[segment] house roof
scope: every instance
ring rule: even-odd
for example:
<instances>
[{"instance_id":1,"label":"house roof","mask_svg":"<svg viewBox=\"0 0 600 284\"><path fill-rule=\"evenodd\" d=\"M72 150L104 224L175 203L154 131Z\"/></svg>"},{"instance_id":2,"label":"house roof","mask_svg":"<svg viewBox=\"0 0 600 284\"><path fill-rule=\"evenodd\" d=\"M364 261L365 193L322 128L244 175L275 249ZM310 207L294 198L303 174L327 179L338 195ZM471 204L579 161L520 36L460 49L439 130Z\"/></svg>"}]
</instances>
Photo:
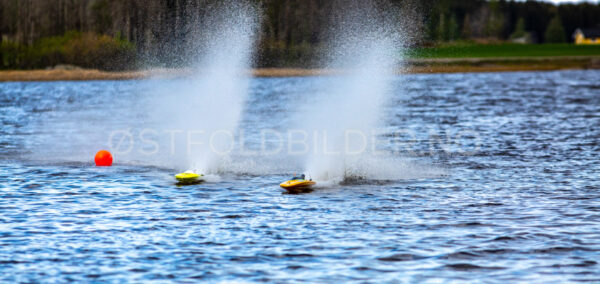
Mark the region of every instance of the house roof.
<instances>
[{"instance_id":1,"label":"house roof","mask_svg":"<svg viewBox=\"0 0 600 284\"><path fill-rule=\"evenodd\" d=\"M584 35L585 37L590 38L600 38L600 29L591 29L587 28L589 29L579 29Z\"/></svg>"}]
</instances>

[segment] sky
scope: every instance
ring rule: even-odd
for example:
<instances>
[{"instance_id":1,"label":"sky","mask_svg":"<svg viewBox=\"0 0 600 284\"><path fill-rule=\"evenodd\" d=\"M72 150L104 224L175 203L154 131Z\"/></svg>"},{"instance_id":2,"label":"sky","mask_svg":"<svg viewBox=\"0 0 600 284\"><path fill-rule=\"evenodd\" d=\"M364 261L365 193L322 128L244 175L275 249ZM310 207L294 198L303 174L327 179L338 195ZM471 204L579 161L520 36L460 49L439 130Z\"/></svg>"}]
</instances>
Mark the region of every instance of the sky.
<instances>
[{"instance_id":1,"label":"sky","mask_svg":"<svg viewBox=\"0 0 600 284\"><path fill-rule=\"evenodd\" d=\"M549 2L556 3L554 4L565 3L570 3L587 2L597 3L600 1L598 0L545 0L543 1Z\"/></svg>"},{"instance_id":2,"label":"sky","mask_svg":"<svg viewBox=\"0 0 600 284\"><path fill-rule=\"evenodd\" d=\"M578 3L585 2L596 3L600 3L600 0L537 0L540 1L549 2L557 4L564 3ZM519 1L528 1L526 0L516 0Z\"/></svg>"},{"instance_id":3,"label":"sky","mask_svg":"<svg viewBox=\"0 0 600 284\"><path fill-rule=\"evenodd\" d=\"M600 0L538 0L536 1L541 1L548 2L556 4L567 3L579 3L583 2L596 3L594 4L600 3ZM515 0L517 1L521 1L523 2L528 0Z\"/></svg>"}]
</instances>

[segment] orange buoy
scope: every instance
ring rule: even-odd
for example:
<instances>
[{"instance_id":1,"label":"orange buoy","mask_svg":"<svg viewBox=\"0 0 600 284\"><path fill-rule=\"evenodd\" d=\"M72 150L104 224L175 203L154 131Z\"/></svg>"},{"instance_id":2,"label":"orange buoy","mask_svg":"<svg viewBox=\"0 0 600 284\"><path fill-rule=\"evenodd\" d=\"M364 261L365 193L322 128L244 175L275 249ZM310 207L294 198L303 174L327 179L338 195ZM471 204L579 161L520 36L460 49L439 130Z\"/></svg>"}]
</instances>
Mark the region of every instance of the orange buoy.
<instances>
[{"instance_id":1,"label":"orange buoy","mask_svg":"<svg viewBox=\"0 0 600 284\"><path fill-rule=\"evenodd\" d=\"M111 166L113 161L113 158L110 152L105 150L101 150L97 152L95 156L95 162L96 166Z\"/></svg>"}]
</instances>

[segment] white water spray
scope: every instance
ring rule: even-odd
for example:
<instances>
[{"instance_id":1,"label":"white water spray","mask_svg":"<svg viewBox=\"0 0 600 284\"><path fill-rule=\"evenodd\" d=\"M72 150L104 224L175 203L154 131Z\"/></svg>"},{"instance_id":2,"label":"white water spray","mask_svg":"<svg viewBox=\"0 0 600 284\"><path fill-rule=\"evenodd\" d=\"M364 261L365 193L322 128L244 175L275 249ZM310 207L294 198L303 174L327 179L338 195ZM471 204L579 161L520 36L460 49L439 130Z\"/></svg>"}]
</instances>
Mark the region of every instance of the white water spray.
<instances>
[{"instance_id":1,"label":"white water spray","mask_svg":"<svg viewBox=\"0 0 600 284\"><path fill-rule=\"evenodd\" d=\"M341 70L341 75L330 78L324 85L325 98L318 101L302 113L303 121L302 129L312 134L313 147L306 163L306 172L316 180L337 182L355 178L378 179L395 179L414 175L407 171L410 167L397 158L376 155L376 132L382 125L385 106L392 91L392 84L396 72L401 66L401 53L404 46L401 28L397 20L386 18L390 11L384 12L375 8L369 1L347 1L342 15L335 19L336 25L332 30L333 38L326 61L329 68Z\"/></svg>"},{"instance_id":2,"label":"white water spray","mask_svg":"<svg viewBox=\"0 0 600 284\"><path fill-rule=\"evenodd\" d=\"M227 3L214 7L204 25L198 28L194 41L198 43L191 53L195 55L194 74L189 78L169 87L170 94L159 100L156 105L163 117L163 128L171 130L171 138L165 144L174 145L173 158L176 162L175 166L181 169L194 169L203 173L216 173L234 144L234 138L246 98L250 78L248 73L258 21L256 10L251 5L227 1Z\"/></svg>"}]
</instances>

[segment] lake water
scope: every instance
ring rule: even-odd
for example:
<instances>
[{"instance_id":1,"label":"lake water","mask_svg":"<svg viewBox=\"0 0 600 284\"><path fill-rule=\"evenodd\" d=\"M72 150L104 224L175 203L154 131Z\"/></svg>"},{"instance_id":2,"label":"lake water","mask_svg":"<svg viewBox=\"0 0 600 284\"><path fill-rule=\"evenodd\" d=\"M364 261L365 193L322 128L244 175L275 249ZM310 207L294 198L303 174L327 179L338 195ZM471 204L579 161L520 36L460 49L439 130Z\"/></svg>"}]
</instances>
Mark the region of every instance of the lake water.
<instances>
[{"instance_id":1,"label":"lake water","mask_svg":"<svg viewBox=\"0 0 600 284\"><path fill-rule=\"evenodd\" d=\"M600 71L561 71L543 72L415 75L398 76L388 105L381 134L394 163L369 170L361 179L326 185L306 194L285 194L277 185L302 168L301 159L258 156L235 156L201 185L176 186L171 175L185 169L175 158L155 115L161 110L155 102L179 84L172 80L70 82L0 82L0 282L25 282L226 281L230 280L296 282L310 281L359 282L483 281L496 282L600 282ZM261 129L284 130L294 122L295 104L311 103L323 78L253 78L240 126L250 146L259 144L258 133ZM93 167L93 154L104 147L113 150L116 165L106 168ZM142 143L143 131L157 137L157 144ZM375 178L382 170L390 173L384 178ZM123 144L124 133L135 138Z\"/></svg>"}]
</instances>

